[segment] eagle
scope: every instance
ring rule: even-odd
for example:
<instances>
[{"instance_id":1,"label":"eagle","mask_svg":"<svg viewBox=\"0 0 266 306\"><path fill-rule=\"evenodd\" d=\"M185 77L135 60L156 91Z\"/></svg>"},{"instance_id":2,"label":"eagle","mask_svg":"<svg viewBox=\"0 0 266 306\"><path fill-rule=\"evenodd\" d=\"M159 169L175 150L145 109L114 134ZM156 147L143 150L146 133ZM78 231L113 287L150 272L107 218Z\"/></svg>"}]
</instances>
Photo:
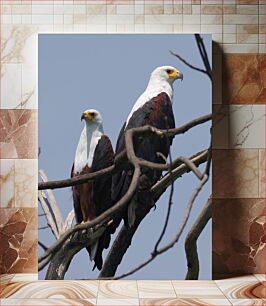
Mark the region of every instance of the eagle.
<instances>
[{"instance_id":1,"label":"eagle","mask_svg":"<svg viewBox=\"0 0 266 306\"><path fill-rule=\"evenodd\" d=\"M98 171L112 165L114 160L114 153L110 139L104 134L103 127L103 121L100 113L94 109L90 109L83 112L81 119L85 121L85 124L80 136L71 173L71 177L74 177ZM81 184L72 187L73 200L75 216L77 223L80 223L93 220L102 213L112 206L111 193L112 179L111 175L106 175L98 178L91 182ZM114 233L115 229L111 224L93 245L87 247L91 261L94 261L93 271L97 267L100 271L103 263L102 256L103 249L109 247L111 236Z\"/></svg>"},{"instance_id":2,"label":"eagle","mask_svg":"<svg viewBox=\"0 0 266 306\"><path fill-rule=\"evenodd\" d=\"M175 121L172 107L173 93L173 84L175 80L179 79L183 80L183 74L175 68L171 66L163 66L155 68L152 72L146 89L143 93L137 100L128 116L126 121L122 127L116 145L115 155L117 155L125 149L125 132L129 129L149 125L163 130L170 129L175 127ZM156 163L165 163L165 159L168 155L172 141L172 137L162 137L155 134L148 135L134 138L134 146L137 157ZM115 173L112 177L112 201L116 202L124 196L128 189L132 179L133 173L133 168L129 163L127 167ZM144 192L161 177L162 172L158 170L143 168L141 173L140 182L140 186L143 191L137 195L137 200L131 202L139 203L148 201L148 193ZM126 225L134 223L134 218L130 222L130 209L127 208L123 218Z\"/></svg>"}]
</instances>

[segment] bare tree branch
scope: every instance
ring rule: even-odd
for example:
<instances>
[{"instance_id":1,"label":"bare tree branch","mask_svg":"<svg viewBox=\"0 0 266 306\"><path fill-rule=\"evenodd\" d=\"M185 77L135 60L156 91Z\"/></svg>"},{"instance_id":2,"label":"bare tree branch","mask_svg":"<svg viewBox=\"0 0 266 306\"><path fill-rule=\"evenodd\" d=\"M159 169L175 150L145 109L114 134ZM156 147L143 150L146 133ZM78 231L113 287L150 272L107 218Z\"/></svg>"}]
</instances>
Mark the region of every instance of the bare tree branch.
<instances>
[{"instance_id":1,"label":"bare tree branch","mask_svg":"<svg viewBox=\"0 0 266 306\"><path fill-rule=\"evenodd\" d=\"M118 266L121 262L123 257L131 243L131 241L139 225L150 210L160 197L171 184L173 180L174 181L186 173L190 172L192 170L185 164L183 163L175 169L171 169L171 174L169 173L165 176L151 188L151 196L154 200L153 203L149 203L145 206L143 205L139 206L136 212L136 219L134 224L130 228L123 226L116 238L106 258L102 269L100 273L98 278L106 278L114 276ZM203 163L207 161L208 152L206 150L194 155L191 159L192 162L198 165Z\"/></svg>"},{"instance_id":2,"label":"bare tree branch","mask_svg":"<svg viewBox=\"0 0 266 306\"><path fill-rule=\"evenodd\" d=\"M197 250L197 240L200 235L208 222L211 218L211 204L212 202L210 197L207 202L203 208L201 212L195 221L188 234L186 238L185 244L185 248L187 261L187 265L188 269L186 277L187 280L197 280L199 275L199 262Z\"/></svg>"},{"instance_id":3,"label":"bare tree branch","mask_svg":"<svg viewBox=\"0 0 266 306\"><path fill-rule=\"evenodd\" d=\"M199 68L191 64L178 54L173 52L173 51L170 50L170 53L174 56L176 57L181 61L187 66L194 70L195 70L208 75L207 71L201 68Z\"/></svg>"},{"instance_id":4,"label":"bare tree branch","mask_svg":"<svg viewBox=\"0 0 266 306\"><path fill-rule=\"evenodd\" d=\"M80 224L71 229L67 231L55 242L53 246L46 251L39 259L39 264L48 257L51 258L50 255L56 251L67 239L71 235L78 231L98 226L99 227L105 223L110 221L113 216L126 205L132 197L137 187L139 178L141 173L140 167L145 161L141 160L135 155L133 143L133 138L135 134L151 132L161 135L173 136L185 132L191 128L200 124L206 122L211 119L211 115L206 115L208 116L203 116L192 121L179 128L168 130L162 130L154 128L150 126L146 126L138 128L128 130L125 135L126 153L129 161L134 167L134 173L132 181L128 191L115 205L93 220L93 221ZM58 185L57 186L63 182L53 182L54 185ZM50 188L54 187L51 183ZM47 188L47 182L45 187ZM191 170L196 171L192 168Z\"/></svg>"},{"instance_id":5,"label":"bare tree branch","mask_svg":"<svg viewBox=\"0 0 266 306\"><path fill-rule=\"evenodd\" d=\"M49 248L39 240L38 241L38 245L40 245L43 249L45 251Z\"/></svg>"},{"instance_id":6,"label":"bare tree branch","mask_svg":"<svg viewBox=\"0 0 266 306\"><path fill-rule=\"evenodd\" d=\"M95 180L94 179L107 174L111 174L115 172L115 168L117 168L121 163L125 162L125 158L126 152L123 152L116 157L115 161L115 165L109 167L96 172L84 175L78 176L77 177L63 180L52 181L46 182L39 182L38 187L39 190L50 189L63 188L73 186L91 181ZM166 130L165 131L154 128L147 126L135 129L135 133L149 133L147 132L154 133L165 134L168 136L174 136L185 133L192 128L211 120L213 115L209 114L208 115L202 116L191 121L178 128Z\"/></svg>"},{"instance_id":7,"label":"bare tree branch","mask_svg":"<svg viewBox=\"0 0 266 306\"><path fill-rule=\"evenodd\" d=\"M154 248L154 252L157 252L159 245L161 242L166 232L166 231L169 221L171 210L172 205L173 203L174 185L174 180L172 179L170 192L169 196L167 212L166 217L162 231L156 243ZM172 161L171 150L169 150L169 153L170 165L172 165ZM169 174L170 172L170 177L172 173L172 167L170 167ZM192 163L194 167L194 165L192 162L191 165Z\"/></svg>"},{"instance_id":8,"label":"bare tree branch","mask_svg":"<svg viewBox=\"0 0 266 306\"><path fill-rule=\"evenodd\" d=\"M67 239L76 232L84 229L88 229L93 228L95 231L104 225L104 223L101 221L105 219L102 215L97 218L90 222L77 225L73 228L66 231L60 238L60 239L55 242L53 246L48 249L39 259L39 264L38 269L41 270L49 263L55 253L62 247L64 243L68 244ZM189 172L190 170L185 164L181 164L177 169L177 170L173 176L174 181L179 177L181 177L185 173ZM192 161L198 164L206 162L207 158L207 149L203 156L201 152L198 156L196 154L193 158ZM116 212L116 210L113 210L110 215L108 211L106 211L107 220L110 221L113 216ZM158 190L151 188L151 190L154 190L154 194L158 199ZM144 211L145 215L147 214L153 205L147 208L149 209ZM86 242L80 245L81 247L78 251L86 246ZM123 204L120 199L121 207L123 207ZM97 222L99 217L101 217L100 220L101 222ZM134 227L132 227L132 232L134 231ZM74 251L73 256L77 253ZM167 180L165 183L168 184ZM162 194L164 191L162 189Z\"/></svg>"},{"instance_id":9,"label":"bare tree branch","mask_svg":"<svg viewBox=\"0 0 266 306\"><path fill-rule=\"evenodd\" d=\"M43 202L41 202L45 215L46 213L47 222L48 222L48 217L50 223L52 219L54 223L54 225L57 229L57 235L61 235L63 231L63 224L64 226L63 218L61 214L61 212L57 204L53 191L49 189L46 189L48 190L42 192L42 194L39 191L39 197L41 195L45 201L46 207L43 206L45 206ZM40 176L43 181L43 182L47 182L48 180L47 176L43 170L40 170L39 173ZM53 225L48 223L49 226Z\"/></svg>"},{"instance_id":10,"label":"bare tree branch","mask_svg":"<svg viewBox=\"0 0 266 306\"><path fill-rule=\"evenodd\" d=\"M54 218L54 215L51 208L50 203L47 198L45 194L41 191L39 191L38 194L38 199L41 205L44 212L45 217L47 221L47 223L50 227L56 239L58 239L60 235L58 228L58 227Z\"/></svg>"},{"instance_id":11,"label":"bare tree branch","mask_svg":"<svg viewBox=\"0 0 266 306\"><path fill-rule=\"evenodd\" d=\"M209 177L205 174L203 178L193 193L188 203L187 209L183 220L180 227L177 232L173 240L160 249L155 252L152 252L150 257L147 260L140 264L136 267L128 272L111 278L115 280L124 278L133 274L149 264L151 262L159 255L163 254L171 248L178 242L181 235L186 225L192 209L194 203L197 196L207 181Z\"/></svg>"},{"instance_id":12,"label":"bare tree branch","mask_svg":"<svg viewBox=\"0 0 266 306\"><path fill-rule=\"evenodd\" d=\"M64 229L64 232L72 227L72 224L75 217L75 213L73 208L70 213L68 215L65 221L63 231Z\"/></svg>"},{"instance_id":13,"label":"bare tree branch","mask_svg":"<svg viewBox=\"0 0 266 306\"><path fill-rule=\"evenodd\" d=\"M38 227L38 230L42 230L50 228L49 227L47 224L46 226L40 227Z\"/></svg>"},{"instance_id":14,"label":"bare tree branch","mask_svg":"<svg viewBox=\"0 0 266 306\"><path fill-rule=\"evenodd\" d=\"M212 70L209 61L205 46L203 42L203 40L200 34L195 34L195 36L198 48L203 62L206 70L207 75L209 76L210 80L212 80Z\"/></svg>"}]
</instances>

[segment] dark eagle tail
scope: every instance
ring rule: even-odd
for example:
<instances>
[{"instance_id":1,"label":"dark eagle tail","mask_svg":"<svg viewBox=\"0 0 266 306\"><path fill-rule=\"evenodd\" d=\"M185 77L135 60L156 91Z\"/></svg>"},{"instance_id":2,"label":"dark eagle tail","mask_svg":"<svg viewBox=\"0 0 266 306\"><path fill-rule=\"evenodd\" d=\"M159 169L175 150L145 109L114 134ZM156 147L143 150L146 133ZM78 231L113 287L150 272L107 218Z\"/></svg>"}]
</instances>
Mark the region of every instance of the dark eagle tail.
<instances>
[{"instance_id":1,"label":"dark eagle tail","mask_svg":"<svg viewBox=\"0 0 266 306\"><path fill-rule=\"evenodd\" d=\"M93 270L95 270L96 266L99 271L102 269L103 263L103 259L102 254L104 250L104 249L108 249L111 239L111 235L115 233L116 229L120 223L119 220L113 220L112 224L111 224L107 227L105 231L102 235L98 240L98 243L96 252L94 258L93 257L94 263ZM91 250L90 247L87 248L90 254Z\"/></svg>"}]
</instances>

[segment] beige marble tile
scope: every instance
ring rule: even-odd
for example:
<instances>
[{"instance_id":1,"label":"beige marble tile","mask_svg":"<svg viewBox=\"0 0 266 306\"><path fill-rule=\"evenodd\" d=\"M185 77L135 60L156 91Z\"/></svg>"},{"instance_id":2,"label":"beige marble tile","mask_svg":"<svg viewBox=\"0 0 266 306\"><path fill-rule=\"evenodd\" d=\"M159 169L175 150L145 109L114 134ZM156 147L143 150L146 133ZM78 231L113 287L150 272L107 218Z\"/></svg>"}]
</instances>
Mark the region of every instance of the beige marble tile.
<instances>
[{"instance_id":1,"label":"beige marble tile","mask_svg":"<svg viewBox=\"0 0 266 306\"><path fill-rule=\"evenodd\" d=\"M228 299L259 299L266 298L266 287L261 283L257 281L258 282L239 282L239 283L234 281L230 282L231 281L220 283L222 282L216 281L217 285Z\"/></svg>"},{"instance_id":2,"label":"beige marble tile","mask_svg":"<svg viewBox=\"0 0 266 306\"><path fill-rule=\"evenodd\" d=\"M147 4L146 6L145 4L144 10L144 14L146 15L163 14L164 12L164 8L163 4L161 5L153 5Z\"/></svg>"},{"instance_id":3,"label":"beige marble tile","mask_svg":"<svg viewBox=\"0 0 266 306\"><path fill-rule=\"evenodd\" d=\"M183 31L181 32L188 33L196 33L200 32L201 26L200 24L193 24L195 25L187 24L183 24L185 25L180 25L183 27Z\"/></svg>"},{"instance_id":4,"label":"beige marble tile","mask_svg":"<svg viewBox=\"0 0 266 306\"><path fill-rule=\"evenodd\" d=\"M21 68L22 70L21 64L2 64L1 67L1 108L6 108L4 109L12 108L16 108L20 106L21 102L22 89Z\"/></svg>"},{"instance_id":5,"label":"beige marble tile","mask_svg":"<svg viewBox=\"0 0 266 306\"><path fill-rule=\"evenodd\" d=\"M146 24L145 23L144 28L145 33L170 33L174 31L173 25L171 24ZM145 17L147 17L146 15Z\"/></svg>"},{"instance_id":6,"label":"beige marble tile","mask_svg":"<svg viewBox=\"0 0 266 306\"><path fill-rule=\"evenodd\" d=\"M254 274L255 277L261 282L265 282L266 280L266 274Z\"/></svg>"},{"instance_id":7,"label":"beige marble tile","mask_svg":"<svg viewBox=\"0 0 266 306\"><path fill-rule=\"evenodd\" d=\"M11 306L16 305L22 305L29 306L27 305L34 306L51 306L60 305L64 306L68 305L70 306L77 305L86 305L90 306L92 305L96 305L96 299L68 299L40 299L36 298L38 299L5 299L1 300L1 305L7 305Z\"/></svg>"},{"instance_id":8,"label":"beige marble tile","mask_svg":"<svg viewBox=\"0 0 266 306\"><path fill-rule=\"evenodd\" d=\"M0 300L2 296L2 292L4 289L8 284L9 283L10 283L13 277L13 274L1 274L0 277ZM0 306L1 304L1 299L0 301Z\"/></svg>"},{"instance_id":9,"label":"beige marble tile","mask_svg":"<svg viewBox=\"0 0 266 306\"><path fill-rule=\"evenodd\" d=\"M238 5L236 6L237 10L236 13L242 15L240 14L257 15L259 11L259 9L258 5L254 5L248 4L246 5Z\"/></svg>"},{"instance_id":10,"label":"beige marble tile","mask_svg":"<svg viewBox=\"0 0 266 306\"><path fill-rule=\"evenodd\" d=\"M158 15L145 15L145 24L158 24L164 26L164 25L173 24L182 24L183 20L182 22L183 19L181 15L174 15L176 14L170 15L162 15L156 14Z\"/></svg>"},{"instance_id":11,"label":"beige marble tile","mask_svg":"<svg viewBox=\"0 0 266 306\"><path fill-rule=\"evenodd\" d=\"M117 299L133 299L138 298L137 283L136 281L123 281L117 280L119 281L100 281L99 289L98 294L98 299L108 299L112 298Z\"/></svg>"},{"instance_id":12,"label":"beige marble tile","mask_svg":"<svg viewBox=\"0 0 266 306\"><path fill-rule=\"evenodd\" d=\"M258 24L258 16L256 15L244 15L231 14L227 15L223 15L223 23L226 24Z\"/></svg>"},{"instance_id":13,"label":"beige marble tile","mask_svg":"<svg viewBox=\"0 0 266 306\"><path fill-rule=\"evenodd\" d=\"M22 82L21 87L22 85L21 100L21 106L24 108L34 109L38 107L37 104L37 92L36 94L37 86L37 79L38 81L37 73L37 69L36 65L28 64L22 64Z\"/></svg>"},{"instance_id":14,"label":"beige marble tile","mask_svg":"<svg viewBox=\"0 0 266 306\"><path fill-rule=\"evenodd\" d=\"M38 273L17 273L19 274L14 274L13 279L12 277L12 282L26 282L37 281L38 279Z\"/></svg>"},{"instance_id":15,"label":"beige marble tile","mask_svg":"<svg viewBox=\"0 0 266 306\"><path fill-rule=\"evenodd\" d=\"M223 25L223 33L231 33L235 34L237 30L236 27L236 25Z\"/></svg>"},{"instance_id":16,"label":"beige marble tile","mask_svg":"<svg viewBox=\"0 0 266 306\"><path fill-rule=\"evenodd\" d=\"M261 306L265 306L266 302L266 300L262 299L231 299L229 300L233 306L237 305L254 306L252 305L256 306L255 305Z\"/></svg>"},{"instance_id":17,"label":"beige marble tile","mask_svg":"<svg viewBox=\"0 0 266 306\"><path fill-rule=\"evenodd\" d=\"M172 281L177 297L182 298L205 298L222 299L225 297L224 296L220 290L213 281L202 281L196 280L198 281Z\"/></svg>"},{"instance_id":18,"label":"beige marble tile","mask_svg":"<svg viewBox=\"0 0 266 306\"><path fill-rule=\"evenodd\" d=\"M99 281L69 281L65 280L63 281L46 281L24 282L9 283L7 287L2 291L2 297L6 298L19 299L92 299L96 298L98 289Z\"/></svg>"},{"instance_id":19,"label":"beige marble tile","mask_svg":"<svg viewBox=\"0 0 266 306\"><path fill-rule=\"evenodd\" d=\"M201 299L166 299L160 298L158 299L140 299L140 305L143 306L164 306L162 305L171 306L188 306L186 305L194 306L198 306L196 305L202 306L206 306L210 305L214 306L218 305L223 306L231 305L229 301L226 299L207 299L209 298Z\"/></svg>"},{"instance_id":20,"label":"beige marble tile","mask_svg":"<svg viewBox=\"0 0 266 306\"><path fill-rule=\"evenodd\" d=\"M222 15L201 15L201 23L204 24L215 24L217 25L222 24Z\"/></svg>"},{"instance_id":21,"label":"beige marble tile","mask_svg":"<svg viewBox=\"0 0 266 306\"><path fill-rule=\"evenodd\" d=\"M222 33L223 31L223 26L221 25L204 24L203 24L201 24L201 32L214 34L217 33ZM215 68L214 65L213 68Z\"/></svg>"},{"instance_id":22,"label":"beige marble tile","mask_svg":"<svg viewBox=\"0 0 266 306\"><path fill-rule=\"evenodd\" d=\"M2 62L7 63L24 63L28 62L36 64L37 62L37 38L36 34L38 31L38 27L30 25L6 25L2 30L2 37L1 52L2 50L1 58Z\"/></svg>"},{"instance_id":23,"label":"beige marble tile","mask_svg":"<svg viewBox=\"0 0 266 306\"><path fill-rule=\"evenodd\" d=\"M215 15L222 14L223 13L222 6L223 5L201 5L201 13L204 14L211 15Z\"/></svg>"},{"instance_id":24,"label":"beige marble tile","mask_svg":"<svg viewBox=\"0 0 266 306\"><path fill-rule=\"evenodd\" d=\"M265 148L265 105L229 105L229 126L230 130L229 135L229 144L231 149L240 148Z\"/></svg>"},{"instance_id":25,"label":"beige marble tile","mask_svg":"<svg viewBox=\"0 0 266 306\"><path fill-rule=\"evenodd\" d=\"M240 33L238 34L237 35L237 43L242 44L257 44L259 41L259 35L257 34L244 33Z\"/></svg>"},{"instance_id":26,"label":"beige marble tile","mask_svg":"<svg viewBox=\"0 0 266 306\"><path fill-rule=\"evenodd\" d=\"M232 33L228 34L230 33L224 33L223 36L223 43L236 43L236 34L230 34Z\"/></svg>"},{"instance_id":27,"label":"beige marble tile","mask_svg":"<svg viewBox=\"0 0 266 306\"><path fill-rule=\"evenodd\" d=\"M237 32L243 34L257 34L259 32L259 28L258 25L254 24L255 25L237 25Z\"/></svg>"},{"instance_id":28,"label":"beige marble tile","mask_svg":"<svg viewBox=\"0 0 266 306\"><path fill-rule=\"evenodd\" d=\"M15 199L14 194L15 190L14 186L15 178L15 164L14 160L10 159L3 159L1 160L0 161L0 207L5 207L7 208L14 207L15 203Z\"/></svg>"},{"instance_id":29,"label":"beige marble tile","mask_svg":"<svg viewBox=\"0 0 266 306\"><path fill-rule=\"evenodd\" d=\"M139 280L138 282L137 280L138 288L139 298L175 298L176 296L173 285L171 281L155 281L157 282L146 280Z\"/></svg>"},{"instance_id":30,"label":"beige marble tile","mask_svg":"<svg viewBox=\"0 0 266 306\"><path fill-rule=\"evenodd\" d=\"M134 16L133 14L131 15L107 15L107 24L134 24Z\"/></svg>"},{"instance_id":31,"label":"beige marble tile","mask_svg":"<svg viewBox=\"0 0 266 306\"><path fill-rule=\"evenodd\" d=\"M139 300L137 299L114 299L108 298L110 299L97 299L97 305L109 305L120 306L118 305L125 306L139 306Z\"/></svg>"},{"instance_id":32,"label":"beige marble tile","mask_svg":"<svg viewBox=\"0 0 266 306\"><path fill-rule=\"evenodd\" d=\"M35 14L37 15L32 15L32 24L37 25L52 25L53 23L53 14L45 15L37 14L39 15Z\"/></svg>"},{"instance_id":33,"label":"beige marble tile","mask_svg":"<svg viewBox=\"0 0 266 306\"><path fill-rule=\"evenodd\" d=\"M107 11L107 7L103 5L97 5L93 4L95 5L87 5L87 15L106 15Z\"/></svg>"},{"instance_id":34,"label":"beige marble tile","mask_svg":"<svg viewBox=\"0 0 266 306\"><path fill-rule=\"evenodd\" d=\"M35 4L33 1L32 6L32 12L33 16L35 14L47 15L45 14L53 14L54 10L54 6L50 4L51 5L43 4Z\"/></svg>"},{"instance_id":35,"label":"beige marble tile","mask_svg":"<svg viewBox=\"0 0 266 306\"><path fill-rule=\"evenodd\" d=\"M213 281L218 285L225 286L228 284L237 283L256 282L257 282L256 276L251 274L249 275L245 275L241 276L231 277L225 279L217 280Z\"/></svg>"},{"instance_id":36,"label":"beige marble tile","mask_svg":"<svg viewBox=\"0 0 266 306\"><path fill-rule=\"evenodd\" d=\"M20 160L16 160L15 163L15 203L16 207L37 207L38 189L37 183L38 181L38 177L37 160L27 159Z\"/></svg>"},{"instance_id":37,"label":"beige marble tile","mask_svg":"<svg viewBox=\"0 0 266 306\"><path fill-rule=\"evenodd\" d=\"M134 14L134 5L130 4L131 5L118 5L116 6L117 10L116 9L118 15L122 14L120 15L129 14Z\"/></svg>"}]
</instances>

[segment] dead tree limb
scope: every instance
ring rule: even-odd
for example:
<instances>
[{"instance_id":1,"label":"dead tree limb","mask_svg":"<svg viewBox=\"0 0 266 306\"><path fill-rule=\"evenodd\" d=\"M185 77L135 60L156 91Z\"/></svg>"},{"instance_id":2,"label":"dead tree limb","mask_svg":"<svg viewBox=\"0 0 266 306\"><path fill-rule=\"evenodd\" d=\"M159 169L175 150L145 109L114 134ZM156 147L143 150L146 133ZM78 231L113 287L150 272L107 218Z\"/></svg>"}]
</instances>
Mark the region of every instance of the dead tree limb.
<instances>
[{"instance_id":1,"label":"dead tree limb","mask_svg":"<svg viewBox=\"0 0 266 306\"><path fill-rule=\"evenodd\" d=\"M43 269L47 265L51 260L51 262L46 278L49 279L62 279L74 255L82 249L88 245L88 240L92 231L88 232L89 228L87 228L87 237L85 233L81 238L75 234L72 239L68 237L64 242L59 244L57 249L52 253L50 249L45 253L49 255L41 261L39 265L39 270ZM130 229L130 234L126 234L127 243L123 244L119 244L119 251L115 257L117 263L121 254L121 260L128 247L130 244L129 238L134 236L135 231L142 220L147 214L153 206L154 202L147 206L142 206L142 209L138 209L136 212L136 220L134 224ZM175 180L179 177L186 173L191 171L186 164L182 163L182 164L178 166L174 175L174 169L173 172L173 180ZM192 157L191 161L196 164L203 163L207 161L207 150ZM151 192L155 192L154 193L158 201L158 192L156 188L151 188ZM95 229L100 229L105 225L93 227ZM54 253L56 253L56 256L53 260ZM117 249L113 244L112 248ZM67 252L68 256L63 257ZM163 194L165 190L161 189ZM205 159L204 161L203 156Z\"/></svg>"},{"instance_id":2,"label":"dead tree limb","mask_svg":"<svg viewBox=\"0 0 266 306\"><path fill-rule=\"evenodd\" d=\"M185 241L185 248L187 261L187 265L188 269L186 277L187 280L197 280L199 275L199 262L197 248L197 241L200 235L208 222L211 218L211 204L212 202L210 197L207 202L203 208L201 212L195 221L188 234Z\"/></svg>"},{"instance_id":3,"label":"dead tree limb","mask_svg":"<svg viewBox=\"0 0 266 306\"><path fill-rule=\"evenodd\" d=\"M127 159L134 167L134 174L128 192L112 207L96 218L92 221L77 225L73 228L68 230L55 242L53 246L48 249L38 260L40 264L39 268L43 268L52 256L69 237L76 232L81 230L95 227L95 229L110 221L115 214L125 206L132 197L137 188L139 176L141 172L140 167L143 166L150 167L152 166L157 167L159 165L148 162L146 165L145 161L140 159L135 155L133 143L133 138L135 134L155 133L161 135L174 136L178 134L184 133L193 127L211 120L211 115L207 115L193 120L186 124L178 128L169 130L162 130L149 126L131 129L126 132L125 137ZM61 188L67 186L70 184L80 184L93 178L88 178L88 176L84 182L84 177L79 177L78 180L69 179L73 181L71 182L68 180L42 183L39 189L46 188ZM160 167L168 169L169 165L161 164ZM186 160L181 157L180 162ZM110 173L110 168L107 172L107 169L105 173ZM89 175L95 176L96 172ZM99 175L103 175L102 171ZM191 170L196 171L193 168Z\"/></svg>"},{"instance_id":4,"label":"dead tree limb","mask_svg":"<svg viewBox=\"0 0 266 306\"><path fill-rule=\"evenodd\" d=\"M115 240L106 258L102 269L99 275L99 278L111 278L114 276L117 269L122 260L123 257L128 248L131 244L131 241L139 225L144 218L148 213L153 206L146 205L146 207L143 205L138 207L138 210L136 210L136 218L135 222L133 226L129 228L123 226ZM153 197L153 203L156 203L160 197L171 184L171 182L182 176L184 174L190 171L189 167L185 164L181 164L181 165L162 178L163 186L162 186L160 181L155 184L151 189L152 199ZM208 153L207 150L201 153L196 157L190 159L194 164L198 163L200 164L206 162L208 157ZM132 274L144 266L139 266L137 270L131 271L129 275ZM147 265L152 259L147 261ZM166 180L165 178L169 178Z\"/></svg>"},{"instance_id":5,"label":"dead tree limb","mask_svg":"<svg viewBox=\"0 0 266 306\"><path fill-rule=\"evenodd\" d=\"M83 175L68 179L45 182L39 182L38 187L39 190L52 189L63 188L73 186L91 181L101 176L114 173L116 167L122 166L125 161L126 152L123 152L115 158L115 164L109 167L96 172L85 175ZM156 132L165 134L168 136L174 136L185 133L192 128L209 121L212 119L212 115L208 114L195 119L189 122L178 128L166 130L165 131L150 127L146 126L145 127L137 128L134 130L140 133L149 133Z\"/></svg>"},{"instance_id":6,"label":"dead tree limb","mask_svg":"<svg viewBox=\"0 0 266 306\"><path fill-rule=\"evenodd\" d=\"M202 179L197 187L193 193L188 203L186 212L180 227L176 233L176 234L172 241L156 251L157 252L153 251L148 259L131 270L125 273L118 276L112 277L113 276L105 277L103 278L113 279L121 279L131 275L138 271L149 264L151 262L159 255L163 254L171 248L178 242L181 235L182 234L185 227L189 218L195 200L203 187L208 180L208 177L205 173ZM103 277L102 272L99 276L99 279ZM125 233L126 236L129 233Z\"/></svg>"}]
</instances>

